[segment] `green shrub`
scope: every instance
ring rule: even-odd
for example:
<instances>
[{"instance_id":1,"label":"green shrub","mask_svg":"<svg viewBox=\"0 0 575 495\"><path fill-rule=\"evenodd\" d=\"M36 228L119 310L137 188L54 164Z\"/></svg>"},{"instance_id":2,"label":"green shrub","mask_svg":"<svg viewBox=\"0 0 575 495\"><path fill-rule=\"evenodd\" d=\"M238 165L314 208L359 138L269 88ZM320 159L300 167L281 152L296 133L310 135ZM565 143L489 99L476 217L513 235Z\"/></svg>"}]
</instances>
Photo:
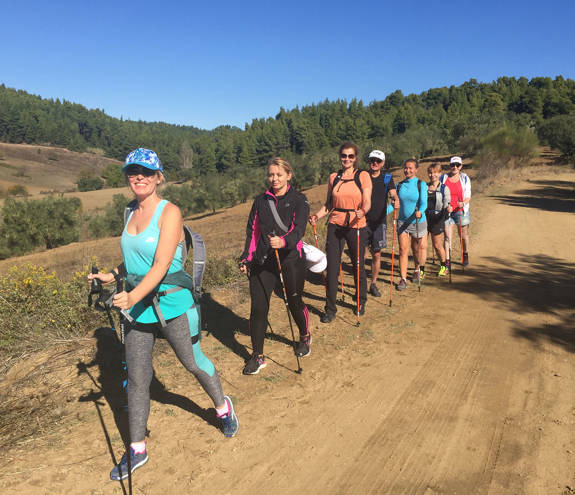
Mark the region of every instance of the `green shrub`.
<instances>
[{"instance_id":1,"label":"green shrub","mask_svg":"<svg viewBox=\"0 0 575 495\"><path fill-rule=\"evenodd\" d=\"M111 236L117 236L121 235L124 225L124 212L126 206L130 200L121 194L113 195L113 200L105 206L102 212L96 214L88 219L87 226L90 235L95 238L99 238Z\"/></svg>"},{"instance_id":2,"label":"green shrub","mask_svg":"<svg viewBox=\"0 0 575 495\"><path fill-rule=\"evenodd\" d=\"M550 119L540 126L539 131L539 136L549 144L550 146L559 150L565 158L571 161L575 161L575 115L562 115Z\"/></svg>"},{"instance_id":3,"label":"green shrub","mask_svg":"<svg viewBox=\"0 0 575 495\"><path fill-rule=\"evenodd\" d=\"M21 197L25 197L30 196L26 187L19 184L17 184L12 186L7 189L6 194L8 196Z\"/></svg>"},{"instance_id":4,"label":"green shrub","mask_svg":"<svg viewBox=\"0 0 575 495\"><path fill-rule=\"evenodd\" d=\"M91 176L81 176L76 182L78 189L78 191L83 192L102 189L105 183L99 177Z\"/></svg>"},{"instance_id":5,"label":"green shrub","mask_svg":"<svg viewBox=\"0 0 575 495\"><path fill-rule=\"evenodd\" d=\"M2 222L0 226L0 258L24 254L40 246L50 249L79 240L81 201L77 198L57 198L51 196L38 200L16 200L12 198L7 198L2 209Z\"/></svg>"},{"instance_id":6,"label":"green shrub","mask_svg":"<svg viewBox=\"0 0 575 495\"><path fill-rule=\"evenodd\" d=\"M480 143L480 149L473 163L479 168L478 174L480 179L498 174L503 169L526 166L537 154L538 139L532 129L528 128L517 128L509 126L504 126L483 138Z\"/></svg>"},{"instance_id":7,"label":"green shrub","mask_svg":"<svg viewBox=\"0 0 575 495\"><path fill-rule=\"evenodd\" d=\"M110 163L102 170L101 176L106 180L106 186L112 188L123 187L125 184L125 178L122 172L122 166L114 163Z\"/></svg>"}]
</instances>

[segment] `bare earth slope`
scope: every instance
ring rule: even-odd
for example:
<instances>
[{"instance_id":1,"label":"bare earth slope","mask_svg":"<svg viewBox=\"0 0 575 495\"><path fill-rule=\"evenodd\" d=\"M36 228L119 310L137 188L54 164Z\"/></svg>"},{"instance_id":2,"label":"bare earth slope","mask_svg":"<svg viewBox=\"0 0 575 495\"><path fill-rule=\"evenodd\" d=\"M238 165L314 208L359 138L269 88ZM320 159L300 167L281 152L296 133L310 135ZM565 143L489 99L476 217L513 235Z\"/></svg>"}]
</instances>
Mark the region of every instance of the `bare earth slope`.
<instances>
[{"instance_id":1,"label":"bare earth slope","mask_svg":"<svg viewBox=\"0 0 575 495\"><path fill-rule=\"evenodd\" d=\"M310 306L313 341L311 356L302 360L303 375L294 374L295 360L286 340L290 333L282 301L274 297L269 321L274 332L266 343L269 366L254 378L241 376L242 361L249 353L247 327L249 300L244 286L212 293L205 310L209 332L202 344L217 365L226 392L234 398L240 420L240 433L229 441L218 432L212 406L197 384L186 376L164 341L157 342L148 465L135 473L131 485L108 482L108 471L121 454L126 422L121 407L123 397L118 382L118 354L107 329L98 329L95 338L50 352L34 390L24 390L20 379L39 368L39 357L14 368L0 386L4 401L26 396L41 402L43 391L57 398L61 408L53 425L35 439L22 440L17 447L1 454L0 487L3 493L33 494L40 493L179 493L189 491L206 494L301 493L359 493L558 494L575 493L575 361L575 333L573 322L575 302L575 172L546 173L490 196L473 199L471 265L462 273L460 266L455 268L452 285L429 274L421 293L412 285L403 293L394 293L392 308L388 307L388 292L380 299L369 298L366 315L357 329L350 307L341 307L333 325L320 325L318 316L323 306L321 280L306 284L306 300ZM353 290L349 272L346 301L351 302ZM382 285L390 279L387 270L381 276Z\"/></svg>"}]
</instances>

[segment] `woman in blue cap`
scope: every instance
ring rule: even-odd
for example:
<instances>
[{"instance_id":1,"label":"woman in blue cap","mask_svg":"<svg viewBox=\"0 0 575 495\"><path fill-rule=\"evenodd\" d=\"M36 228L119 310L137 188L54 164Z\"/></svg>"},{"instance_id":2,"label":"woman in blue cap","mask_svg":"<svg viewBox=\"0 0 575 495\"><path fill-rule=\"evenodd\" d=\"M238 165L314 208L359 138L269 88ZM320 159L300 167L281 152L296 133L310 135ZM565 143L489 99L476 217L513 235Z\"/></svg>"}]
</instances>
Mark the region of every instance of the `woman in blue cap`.
<instances>
[{"instance_id":1,"label":"woman in blue cap","mask_svg":"<svg viewBox=\"0 0 575 495\"><path fill-rule=\"evenodd\" d=\"M113 301L114 306L127 311L133 321L125 320L125 341L128 382L127 386L130 447L118 465L114 467L110 474L112 480L123 480L148 461L145 440L146 426L150 408L150 386L153 374L152 353L156 335L160 329L182 363L198 380L213 401L226 438L234 436L238 429L238 421L230 398L223 395L220 379L213 364L201 351L199 339L198 314L191 291L186 289L172 291L159 297L159 312L150 302L150 295L175 288L162 282L167 274L183 271L183 245L185 241L182 216L178 207L160 198L156 189L164 181L162 165L155 152L139 147L127 156L123 170L128 184L135 196L137 205L127 220L121 238L123 263L111 272L88 275L89 279L97 278L106 284L123 274L139 281L134 286L115 295ZM163 317L166 326L160 325Z\"/></svg>"}]
</instances>

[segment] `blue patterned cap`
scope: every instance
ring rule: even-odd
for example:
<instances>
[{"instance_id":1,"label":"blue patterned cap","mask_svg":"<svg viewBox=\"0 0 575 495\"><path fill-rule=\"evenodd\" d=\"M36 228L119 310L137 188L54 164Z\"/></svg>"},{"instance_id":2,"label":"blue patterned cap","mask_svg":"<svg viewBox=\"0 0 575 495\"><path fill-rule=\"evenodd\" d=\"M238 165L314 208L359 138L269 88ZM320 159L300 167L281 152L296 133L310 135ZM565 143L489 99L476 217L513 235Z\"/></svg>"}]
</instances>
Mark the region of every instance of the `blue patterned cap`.
<instances>
[{"instance_id":1,"label":"blue patterned cap","mask_svg":"<svg viewBox=\"0 0 575 495\"><path fill-rule=\"evenodd\" d=\"M162 172L163 168L161 163L157 155L154 151L148 149L142 148L138 148L128 154L126 158L125 163L122 170L125 170L128 166L133 164L140 165L146 168L153 170Z\"/></svg>"}]
</instances>

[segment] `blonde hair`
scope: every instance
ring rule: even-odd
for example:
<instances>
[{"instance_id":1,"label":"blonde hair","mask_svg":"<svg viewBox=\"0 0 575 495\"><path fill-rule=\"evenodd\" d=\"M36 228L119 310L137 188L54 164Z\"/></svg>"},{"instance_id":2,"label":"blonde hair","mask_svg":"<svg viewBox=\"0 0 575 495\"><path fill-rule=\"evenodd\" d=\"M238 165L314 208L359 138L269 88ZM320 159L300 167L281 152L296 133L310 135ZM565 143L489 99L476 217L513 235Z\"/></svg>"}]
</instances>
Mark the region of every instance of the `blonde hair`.
<instances>
[{"instance_id":1,"label":"blonde hair","mask_svg":"<svg viewBox=\"0 0 575 495\"><path fill-rule=\"evenodd\" d=\"M433 170L434 171L441 171L442 169L441 165L438 163L433 163L428 166L427 171L429 172Z\"/></svg>"},{"instance_id":2,"label":"blonde hair","mask_svg":"<svg viewBox=\"0 0 575 495\"><path fill-rule=\"evenodd\" d=\"M278 166L282 168L288 175L294 175L293 172L292 168L289 162L286 160L280 157L273 157L268 163L268 171L270 166Z\"/></svg>"}]
</instances>

